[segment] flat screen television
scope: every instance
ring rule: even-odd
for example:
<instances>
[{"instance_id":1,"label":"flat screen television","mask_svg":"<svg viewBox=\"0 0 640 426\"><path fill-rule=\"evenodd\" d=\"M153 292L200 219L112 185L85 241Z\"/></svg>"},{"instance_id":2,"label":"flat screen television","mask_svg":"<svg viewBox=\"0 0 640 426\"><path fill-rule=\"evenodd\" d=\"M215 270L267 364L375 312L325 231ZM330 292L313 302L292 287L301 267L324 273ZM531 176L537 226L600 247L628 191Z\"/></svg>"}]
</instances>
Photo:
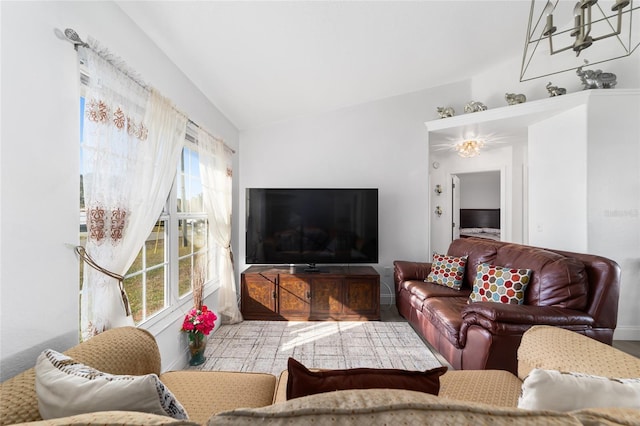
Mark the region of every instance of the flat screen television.
<instances>
[{"instance_id":1,"label":"flat screen television","mask_svg":"<svg viewBox=\"0 0 640 426\"><path fill-rule=\"evenodd\" d=\"M378 263L378 190L365 188L316 189L247 188L246 193L246 264L308 264L312 271L317 264Z\"/></svg>"}]
</instances>

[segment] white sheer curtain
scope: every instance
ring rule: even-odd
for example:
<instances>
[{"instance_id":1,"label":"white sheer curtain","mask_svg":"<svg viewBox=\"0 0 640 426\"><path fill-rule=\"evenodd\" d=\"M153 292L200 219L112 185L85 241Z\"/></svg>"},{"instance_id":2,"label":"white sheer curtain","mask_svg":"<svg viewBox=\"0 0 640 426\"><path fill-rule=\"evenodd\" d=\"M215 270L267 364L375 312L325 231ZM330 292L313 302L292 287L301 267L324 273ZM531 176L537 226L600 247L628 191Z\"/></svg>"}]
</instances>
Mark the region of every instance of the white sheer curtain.
<instances>
[{"instance_id":1,"label":"white sheer curtain","mask_svg":"<svg viewBox=\"0 0 640 426\"><path fill-rule=\"evenodd\" d=\"M85 55L90 79L85 98L85 115L82 148L84 178L83 182L87 223L86 253L101 267L123 276L133 262L160 215L172 184L185 137L187 118L173 107L172 103L153 90L146 89L94 51L80 47ZM89 267L85 267L81 297L81 332L84 340L109 328L133 324L132 316L126 316L125 305L117 280Z\"/></svg>"},{"instance_id":2,"label":"white sheer curtain","mask_svg":"<svg viewBox=\"0 0 640 426\"><path fill-rule=\"evenodd\" d=\"M204 205L208 216L210 233L214 243L218 245L219 250L210 250L217 258L209 260L210 267L216 268L220 281L218 313L223 323L230 324L239 322L243 319L238 306L231 248L232 190L232 154L221 140L218 140L199 128L198 137L198 148L201 166Z\"/></svg>"}]
</instances>

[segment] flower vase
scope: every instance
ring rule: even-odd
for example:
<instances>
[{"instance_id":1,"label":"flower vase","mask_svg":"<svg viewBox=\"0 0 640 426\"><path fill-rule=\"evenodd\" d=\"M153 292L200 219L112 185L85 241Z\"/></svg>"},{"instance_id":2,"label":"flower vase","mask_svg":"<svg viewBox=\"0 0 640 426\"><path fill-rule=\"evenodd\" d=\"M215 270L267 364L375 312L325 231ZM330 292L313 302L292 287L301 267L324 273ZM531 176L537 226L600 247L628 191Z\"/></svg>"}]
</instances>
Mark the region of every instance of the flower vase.
<instances>
[{"instance_id":1,"label":"flower vase","mask_svg":"<svg viewBox=\"0 0 640 426\"><path fill-rule=\"evenodd\" d=\"M203 364L205 362L205 358L204 354L206 346L207 341L205 336L199 335L197 334L193 336L190 336L189 343L189 348L191 356L189 363L190 366L195 366Z\"/></svg>"}]
</instances>

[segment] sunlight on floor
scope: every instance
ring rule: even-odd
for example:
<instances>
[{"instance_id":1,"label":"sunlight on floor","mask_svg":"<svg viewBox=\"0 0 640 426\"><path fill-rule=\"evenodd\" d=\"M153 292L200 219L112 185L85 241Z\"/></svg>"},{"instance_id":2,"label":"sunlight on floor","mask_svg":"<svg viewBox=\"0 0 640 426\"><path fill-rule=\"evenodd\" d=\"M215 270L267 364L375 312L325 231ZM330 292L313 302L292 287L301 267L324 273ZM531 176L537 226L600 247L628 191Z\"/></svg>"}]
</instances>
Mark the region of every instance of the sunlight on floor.
<instances>
[{"instance_id":1,"label":"sunlight on floor","mask_svg":"<svg viewBox=\"0 0 640 426\"><path fill-rule=\"evenodd\" d=\"M205 354L207 361L200 366L191 368L206 371L237 371L270 373L277 376L287 369L288 359L293 358L311 368L336 369L361 368L392 368L422 371L442 365L407 322L352 321L293 322L277 321L245 321L234 325L224 325L209 339Z\"/></svg>"},{"instance_id":2,"label":"sunlight on floor","mask_svg":"<svg viewBox=\"0 0 640 426\"><path fill-rule=\"evenodd\" d=\"M321 322L317 323L301 322L289 322L287 327L295 328L289 332L294 336L292 340L281 345L281 349L286 351L311 342L334 335L338 335L340 331L344 331L363 326L364 322ZM299 329L294 329L297 327L303 327Z\"/></svg>"}]
</instances>

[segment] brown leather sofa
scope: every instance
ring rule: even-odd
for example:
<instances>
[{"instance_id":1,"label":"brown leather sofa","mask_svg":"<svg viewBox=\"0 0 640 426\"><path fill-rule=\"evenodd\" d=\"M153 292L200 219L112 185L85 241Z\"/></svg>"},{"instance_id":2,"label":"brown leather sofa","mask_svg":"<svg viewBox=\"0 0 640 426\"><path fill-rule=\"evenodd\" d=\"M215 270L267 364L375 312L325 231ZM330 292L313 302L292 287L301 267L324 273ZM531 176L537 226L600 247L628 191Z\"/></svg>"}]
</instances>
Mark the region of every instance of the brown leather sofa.
<instances>
[{"instance_id":1,"label":"brown leather sofa","mask_svg":"<svg viewBox=\"0 0 640 426\"><path fill-rule=\"evenodd\" d=\"M453 241L446 254L453 256L468 256L462 288L458 290L425 281L431 269L431 263L423 262L394 261L394 273L396 304L400 314L408 320L419 334L437 350L456 369L474 370L485 369L499 369L517 373L517 350L524 332L534 325L548 325L561 327L575 331L610 345L617 322L620 274L620 268L616 262L596 255L574 253L477 238L464 238ZM472 290L477 266L482 263L512 268L532 269L531 281L526 289L524 303L520 305L485 302L467 303Z\"/></svg>"}]
</instances>

